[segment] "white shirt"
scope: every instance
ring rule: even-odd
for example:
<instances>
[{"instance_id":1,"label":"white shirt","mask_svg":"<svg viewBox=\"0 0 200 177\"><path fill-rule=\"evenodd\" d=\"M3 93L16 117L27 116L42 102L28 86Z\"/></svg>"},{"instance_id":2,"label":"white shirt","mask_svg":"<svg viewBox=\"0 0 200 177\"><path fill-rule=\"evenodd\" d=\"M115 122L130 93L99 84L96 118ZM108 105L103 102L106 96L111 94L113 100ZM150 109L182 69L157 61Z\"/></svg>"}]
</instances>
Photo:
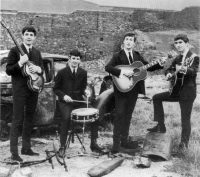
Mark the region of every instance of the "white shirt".
<instances>
[{"instance_id":1,"label":"white shirt","mask_svg":"<svg viewBox=\"0 0 200 177\"><path fill-rule=\"evenodd\" d=\"M78 67L74 68L69 65L69 66L70 67L72 74L75 68L75 73L77 73L77 71Z\"/></svg>"},{"instance_id":2,"label":"white shirt","mask_svg":"<svg viewBox=\"0 0 200 177\"><path fill-rule=\"evenodd\" d=\"M133 58L133 52L131 51L133 50L129 51L125 49L124 50L128 59L130 66L131 64L131 63L129 59L129 52L131 54L132 60Z\"/></svg>"},{"instance_id":3,"label":"white shirt","mask_svg":"<svg viewBox=\"0 0 200 177\"><path fill-rule=\"evenodd\" d=\"M32 45L30 46L28 46L24 43L23 43L27 51L29 52L29 49L32 49Z\"/></svg>"},{"instance_id":4,"label":"white shirt","mask_svg":"<svg viewBox=\"0 0 200 177\"><path fill-rule=\"evenodd\" d=\"M186 56L189 50L190 49L186 49L182 55L183 55L182 59L182 63L184 63Z\"/></svg>"}]
</instances>

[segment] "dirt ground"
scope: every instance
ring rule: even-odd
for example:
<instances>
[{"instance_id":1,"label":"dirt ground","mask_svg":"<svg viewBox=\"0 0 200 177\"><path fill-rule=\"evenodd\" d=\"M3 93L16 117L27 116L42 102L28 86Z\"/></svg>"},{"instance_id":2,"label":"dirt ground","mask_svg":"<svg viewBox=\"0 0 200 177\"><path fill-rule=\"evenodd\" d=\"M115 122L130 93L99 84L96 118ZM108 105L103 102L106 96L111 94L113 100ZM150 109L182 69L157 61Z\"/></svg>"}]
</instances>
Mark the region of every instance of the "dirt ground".
<instances>
[{"instance_id":1,"label":"dirt ground","mask_svg":"<svg viewBox=\"0 0 200 177\"><path fill-rule=\"evenodd\" d=\"M64 166L61 166L57 161L55 157L52 158L54 167L53 170L51 165L48 161L40 164L30 166L32 173L32 177L90 177L87 173L90 168L97 165L105 160L112 159L105 155L98 156L98 154L92 153L89 148L90 142L87 133L84 139L84 145L86 149L87 154L84 156L75 156L82 154L82 150L80 144L76 138L74 143L70 143L70 147L66 151L66 157L65 159L68 171L65 171ZM167 161L163 161L151 162L151 166L148 168L139 168L135 165L134 160L135 155L140 154L141 150L136 151L129 151L128 153L122 149L121 155L125 157L130 157L125 159L121 165L111 172L104 177L180 177L180 175L173 173L169 172L168 169L172 164L172 160ZM33 157L21 155L24 161L42 160L46 158L45 150L53 151L53 142L58 146L57 140L55 140L55 136L50 136L46 138L33 138L32 140L33 150L40 153L40 156L36 157ZM0 170L5 168L11 172L9 173L13 173L18 167L17 165L13 165L2 163L5 159L7 161L10 155L9 150L9 140L4 142L0 142ZM98 140L98 143L108 149L110 149L112 145L112 132L102 132ZM19 151L21 148L21 139L19 142ZM4 175L5 177L10 175ZM1 173L0 171L0 176L2 176Z\"/></svg>"}]
</instances>

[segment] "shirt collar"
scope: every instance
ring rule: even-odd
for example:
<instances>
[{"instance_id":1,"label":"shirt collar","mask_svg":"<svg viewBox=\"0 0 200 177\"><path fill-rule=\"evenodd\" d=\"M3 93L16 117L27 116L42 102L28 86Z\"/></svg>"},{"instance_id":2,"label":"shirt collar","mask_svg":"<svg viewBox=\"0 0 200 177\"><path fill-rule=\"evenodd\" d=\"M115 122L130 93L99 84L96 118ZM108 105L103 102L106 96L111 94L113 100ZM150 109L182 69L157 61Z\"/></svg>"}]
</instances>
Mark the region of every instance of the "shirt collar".
<instances>
[{"instance_id":1,"label":"shirt collar","mask_svg":"<svg viewBox=\"0 0 200 177\"><path fill-rule=\"evenodd\" d=\"M182 63L184 61L189 50L190 49L186 49L182 54L183 58L182 56Z\"/></svg>"},{"instance_id":2,"label":"shirt collar","mask_svg":"<svg viewBox=\"0 0 200 177\"><path fill-rule=\"evenodd\" d=\"M182 55L184 56L182 57L186 57L187 53L188 53L189 49L186 49Z\"/></svg>"},{"instance_id":3,"label":"shirt collar","mask_svg":"<svg viewBox=\"0 0 200 177\"><path fill-rule=\"evenodd\" d=\"M32 46L28 46L24 43L23 43L27 51L29 52L29 49L32 49Z\"/></svg>"},{"instance_id":4,"label":"shirt collar","mask_svg":"<svg viewBox=\"0 0 200 177\"><path fill-rule=\"evenodd\" d=\"M77 72L78 67L75 68L72 67L69 65L71 72L73 73L74 69L75 69L76 74Z\"/></svg>"},{"instance_id":5,"label":"shirt collar","mask_svg":"<svg viewBox=\"0 0 200 177\"><path fill-rule=\"evenodd\" d=\"M125 52L129 62L129 64L131 64L129 60L129 53L130 53L132 58L133 58L133 54L132 50L128 51L129 50L124 49Z\"/></svg>"}]
</instances>

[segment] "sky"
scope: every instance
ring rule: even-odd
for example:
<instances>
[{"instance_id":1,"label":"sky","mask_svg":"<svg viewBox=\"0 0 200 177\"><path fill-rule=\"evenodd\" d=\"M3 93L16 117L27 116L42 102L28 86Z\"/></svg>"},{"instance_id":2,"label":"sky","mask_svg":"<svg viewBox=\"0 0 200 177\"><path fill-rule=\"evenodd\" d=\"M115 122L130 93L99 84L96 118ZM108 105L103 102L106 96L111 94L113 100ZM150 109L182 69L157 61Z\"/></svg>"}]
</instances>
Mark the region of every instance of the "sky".
<instances>
[{"instance_id":1,"label":"sky","mask_svg":"<svg viewBox=\"0 0 200 177\"><path fill-rule=\"evenodd\" d=\"M141 8L159 9L176 10L181 10L186 7L191 6L200 6L200 0L87 0L87 1L99 4L100 5L118 6L130 7Z\"/></svg>"}]
</instances>

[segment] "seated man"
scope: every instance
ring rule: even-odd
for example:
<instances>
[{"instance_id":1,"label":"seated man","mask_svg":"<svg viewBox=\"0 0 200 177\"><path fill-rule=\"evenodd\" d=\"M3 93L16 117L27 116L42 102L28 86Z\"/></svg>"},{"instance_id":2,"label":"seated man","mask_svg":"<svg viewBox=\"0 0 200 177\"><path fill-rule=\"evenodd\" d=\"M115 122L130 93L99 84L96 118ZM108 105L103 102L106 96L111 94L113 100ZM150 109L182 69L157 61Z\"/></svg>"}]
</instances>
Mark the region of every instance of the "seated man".
<instances>
[{"instance_id":1,"label":"seated man","mask_svg":"<svg viewBox=\"0 0 200 177\"><path fill-rule=\"evenodd\" d=\"M65 148L69 127L70 129L70 118L72 110L83 107L87 106L82 103L78 103L73 101L76 100L83 100L83 98L87 84L87 71L86 71L79 66L82 58L81 53L77 50L75 49L70 52L70 57L67 66L63 69L60 70L56 76L55 81L54 91L55 93L58 97L58 104L62 119L61 123L60 132L60 143L61 145L60 150L60 154L63 154L65 152ZM92 151L100 152L103 150L98 145L96 141L96 140L98 136L98 126L96 122L92 123L91 124L91 142L90 147Z\"/></svg>"}]
</instances>

